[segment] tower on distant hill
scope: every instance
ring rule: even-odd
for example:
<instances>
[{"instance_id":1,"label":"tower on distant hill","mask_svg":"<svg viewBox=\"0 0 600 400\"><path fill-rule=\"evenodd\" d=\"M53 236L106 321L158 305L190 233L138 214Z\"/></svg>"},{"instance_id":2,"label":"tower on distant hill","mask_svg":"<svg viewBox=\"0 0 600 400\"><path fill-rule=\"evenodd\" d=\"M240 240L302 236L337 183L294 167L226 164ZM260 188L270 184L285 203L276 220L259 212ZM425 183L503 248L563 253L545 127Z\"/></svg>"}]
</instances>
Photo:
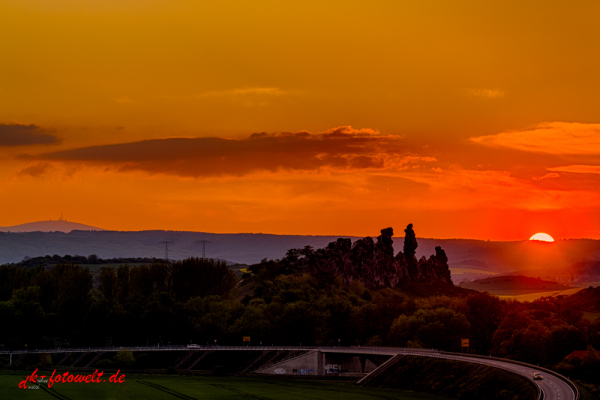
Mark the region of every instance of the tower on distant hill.
<instances>
[{"instance_id":1,"label":"tower on distant hill","mask_svg":"<svg viewBox=\"0 0 600 400\"><path fill-rule=\"evenodd\" d=\"M167 263L169 262L168 253L169 246L175 244L175 242L166 240L162 241L161 241L157 244L162 245L166 246L165 247L165 260Z\"/></svg>"},{"instance_id":2,"label":"tower on distant hill","mask_svg":"<svg viewBox=\"0 0 600 400\"><path fill-rule=\"evenodd\" d=\"M201 240L194 242L197 244L201 244L202 246L202 257L204 260L205 256L205 250L206 244L211 244L214 242L207 240Z\"/></svg>"}]
</instances>

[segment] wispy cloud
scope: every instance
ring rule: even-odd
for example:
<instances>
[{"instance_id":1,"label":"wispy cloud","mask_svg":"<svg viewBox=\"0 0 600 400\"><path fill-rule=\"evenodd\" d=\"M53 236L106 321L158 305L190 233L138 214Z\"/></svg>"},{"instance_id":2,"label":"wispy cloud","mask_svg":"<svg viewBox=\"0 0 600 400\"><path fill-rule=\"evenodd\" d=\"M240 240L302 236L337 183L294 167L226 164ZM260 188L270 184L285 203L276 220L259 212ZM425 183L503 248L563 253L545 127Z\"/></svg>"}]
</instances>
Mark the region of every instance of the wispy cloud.
<instances>
[{"instance_id":1,"label":"wispy cloud","mask_svg":"<svg viewBox=\"0 0 600 400\"><path fill-rule=\"evenodd\" d=\"M128 104L135 104L136 102L127 96L120 96L122 97L112 99L113 101L123 105Z\"/></svg>"},{"instance_id":2,"label":"wispy cloud","mask_svg":"<svg viewBox=\"0 0 600 400\"><path fill-rule=\"evenodd\" d=\"M249 95L260 96L280 96L286 94L287 92L279 88L273 87L246 87L244 88L238 88L225 90L213 91L209 91L198 94L196 97L213 97L236 96L245 96Z\"/></svg>"},{"instance_id":3,"label":"wispy cloud","mask_svg":"<svg viewBox=\"0 0 600 400\"><path fill-rule=\"evenodd\" d=\"M20 124L0 124L0 147L7 147L31 145L42 144L56 144L60 142L56 136L46 133L37 125L33 124L27 125Z\"/></svg>"},{"instance_id":4,"label":"wispy cloud","mask_svg":"<svg viewBox=\"0 0 600 400\"><path fill-rule=\"evenodd\" d=\"M544 175L540 177L533 177L532 180L536 181L540 181L545 179L558 178L561 176L557 173L552 172L554 173L549 173Z\"/></svg>"},{"instance_id":5,"label":"wispy cloud","mask_svg":"<svg viewBox=\"0 0 600 400\"><path fill-rule=\"evenodd\" d=\"M272 100L291 94L291 92L275 87L243 87L233 89L208 91L200 93L194 96L198 99L203 99L211 101L215 101L229 103L233 105L248 107L263 107L272 104Z\"/></svg>"},{"instance_id":6,"label":"wispy cloud","mask_svg":"<svg viewBox=\"0 0 600 400\"><path fill-rule=\"evenodd\" d=\"M489 99L504 97L505 95L505 91L497 89L469 89L468 94L473 97L474 97L491 98Z\"/></svg>"},{"instance_id":7,"label":"wispy cloud","mask_svg":"<svg viewBox=\"0 0 600 400\"><path fill-rule=\"evenodd\" d=\"M39 163L25 168L21 170L18 174L20 176L26 176L26 175L34 177L38 177L42 175L50 169L51 167L50 163L44 162L46 163Z\"/></svg>"},{"instance_id":8,"label":"wispy cloud","mask_svg":"<svg viewBox=\"0 0 600 400\"><path fill-rule=\"evenodd\" d=\"M401 172L400 175L417 182L427 184L428 188L427 196L421 196L419 207L434 209L438 210L491 208L500 209L547 210L569 208L575 205L579 207L594 207L600 204L600 193L594 190L580 189L565 190L542 187L528 179L520 179L505 171L480 171L457 168L442 170L424 170Z\"/></svg>"},{"instance_id":9,"label":"wispy cloud","mask_svg":"<svg viewBox=\"0 0 600 400\"><path fill-rule=\"evenodd\" d=\"M566 166L562 166L556 167L548 168L546 169L550 171L565 172L572 173L595 174L600 174L600 166L596 165L570 165Z\"/></svg>"},{"instance_id":10,"label":"wispy cloud","mask_svg":"<svg viewBox=\"0 0 600 400\"><path fill-rule=\"evenodd\" d=\"M546 122L527 129L471 138L469 140L476 143L492 147L501 147L524 151L560 155L589 155L600 154L600 124L593 124L558 122Z\"/></svg>"}]
</instances>

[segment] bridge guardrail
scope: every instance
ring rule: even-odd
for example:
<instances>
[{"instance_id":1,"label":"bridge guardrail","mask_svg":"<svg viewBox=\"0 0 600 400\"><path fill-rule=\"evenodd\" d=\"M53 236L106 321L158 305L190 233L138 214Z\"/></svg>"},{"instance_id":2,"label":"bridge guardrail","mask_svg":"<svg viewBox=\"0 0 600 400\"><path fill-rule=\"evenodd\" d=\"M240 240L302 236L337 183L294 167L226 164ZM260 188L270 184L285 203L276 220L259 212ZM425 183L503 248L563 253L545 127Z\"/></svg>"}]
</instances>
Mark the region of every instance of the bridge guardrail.
<instances>
[{"instance_id":1,"label":"bridge guardrail","mask_svg":"<svg viewBox=\"0 0 600 400\"><path fill-rule=\"evenodd\" d=\"M461 353L454 353L441 351L438 356L448 355L452 357L448 359L451 359L456 361L469 362L483 365L487 364L483 362L471 361L464 360L464 358L487 359L491 359L505 362L510 360L503 359L499 358L482 356L474 355L468 355ZM497 365L493 365L493 368L499 369L515 374L525 377L529 383L533 385L536 390L537 394L537 400L544 400L544 393L540 386L528 375L522 374L506 368ZM518 364L523 365L528 367L532 367L532 365L520 362L515 363ZM408 355L414 355L421 356L417 353L405 353ZM430 355L430 357L436 357L436 355ZM574 400L578 400L577 398Z\"/></svg>"},{"instance_id":2,"label":"bridge guardrail","mask_svg":"<svg viewBox=\"0 0 600 400\"><path fill-rule=\"evenodd\" d=\"M567 383L573 392L575 400L580 400L581 394L576 385L566 377L560 374L559 373L543 367L535 366L519 361L502 358L486 356L478 355L474 355L468 354L469 357L477 358L488 359L506 362L510 363L529 367L533 367L540 370L555 376ZM463 355L460 353L440 352L444 354Z\"/></svg>"},{"instance_id":3,"label":"bridge guardrail","mask_svg":"<svg viewBox=\"0 0 600 400\"><path fill-rule=\"evenodd\" d=\"M195 348L189 348L185 345L179 346L170 345L172 346L124 346L105 348L107 347L83 348L45 349L25 350L6 350L0 351L0 354L27 354L32 353L36 354L47 353L59 353L70 352L75 353L79 352L118 351L123 349L127 349L131 351L172 351L176 350L189 351L193 351L220 350L224 351L231 350L245 350L249 351L254 350L260 351L273 350L287 350L291 351L302 350L336 351L341 352L368 352L379 351L388 354L392 351L404 351L409 350L428 353L432 352L436 353L440 351L433 349L419 349L395 347L355 346L274 346L221 346L217 345L202 346Z\"/></svg>"}]
</instances>

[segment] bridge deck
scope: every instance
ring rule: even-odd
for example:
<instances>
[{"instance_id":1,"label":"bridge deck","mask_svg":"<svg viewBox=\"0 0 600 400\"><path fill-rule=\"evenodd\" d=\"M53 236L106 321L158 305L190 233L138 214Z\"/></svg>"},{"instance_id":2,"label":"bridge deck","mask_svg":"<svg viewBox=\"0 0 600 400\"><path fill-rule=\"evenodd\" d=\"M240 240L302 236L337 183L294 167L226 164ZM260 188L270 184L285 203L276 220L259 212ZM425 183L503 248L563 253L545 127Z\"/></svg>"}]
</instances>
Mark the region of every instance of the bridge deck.
<instances>
[{"instance_id":1,"label":"bridge deck","mask_svg":"<svg viewBox=\"0 0 600 400\"><path fill-rule=\"evenodd\" d=\"M84 353L97 352L116 352L125 348L131 351L187 351L194 352L219 351L223 352L230 351L318 351L324 353L338 353L394 356L399 355L410 355L424 357L442 358L487 365L506 370L520 375L532 380L533 372L545 371L543 380L534 382L540 390L539 394L545 400L579 400L580 394L576 386L566 378L550 370L519 362L498 358L451 353L430 349L395 348L391 347L362 347L358 346L344 347L298 346L202 346L192 349L185 346L151 347L132 347L65 349L50 349L23 351L0 351L0 354L14 354L22 357L28 354Z\"/></svg>"}]
</instances>

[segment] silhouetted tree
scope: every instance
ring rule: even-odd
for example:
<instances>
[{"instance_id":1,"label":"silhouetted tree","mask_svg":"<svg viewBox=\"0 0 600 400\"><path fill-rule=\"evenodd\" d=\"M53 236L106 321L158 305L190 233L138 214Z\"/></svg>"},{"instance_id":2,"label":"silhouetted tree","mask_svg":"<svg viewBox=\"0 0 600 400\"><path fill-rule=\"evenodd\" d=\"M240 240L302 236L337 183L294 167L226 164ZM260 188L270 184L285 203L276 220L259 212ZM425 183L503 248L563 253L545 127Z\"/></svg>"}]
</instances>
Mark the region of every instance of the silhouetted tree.
<instances>
[{"instance_id":1,"label":"silhouetted tree","mask_svg":"<svg viewBox=\"0 0 600 400\"><path fill-rule=\"evenodd\" d=\"M99 285L98 289L102 292L109 306L112 307L117 291L117 273L115 269L111 267L103 267L100 269L100 273L98 277Z\"/></svg>"},{"instance_id":2,"label":"silhouetted tree","mask_svg":"<svg viewBox=\"0 0 600 400\"><path fill-rule=\"evenodd\" d=\"M480 353L488 353L492 346L492 339L495 332L498 328L504 316L504 312L502 303L498 297L489 295L488 293L476 293L469 295L466 300L467 309L466 310L466 316L471 326L471 337L473 342L471 345Z\"/></svg>"},{"instance_id":3,"label":"silhouetted tree","mask_svg":"<svg viewBox=\"0 0 600 400\"><path fill-rule=\"evenodd\" d=\"M395 320L390 330L388 337L390 344L400 346L406 346L408 341L421 344L423 347L447 350L458 350L460 347L460 339L467 337L470 328L468 320L463 314L458 313L448 309L441 308L433 310L428 310L420 309L411 316L402 315Z\"/></svg>"}]
</instances>

